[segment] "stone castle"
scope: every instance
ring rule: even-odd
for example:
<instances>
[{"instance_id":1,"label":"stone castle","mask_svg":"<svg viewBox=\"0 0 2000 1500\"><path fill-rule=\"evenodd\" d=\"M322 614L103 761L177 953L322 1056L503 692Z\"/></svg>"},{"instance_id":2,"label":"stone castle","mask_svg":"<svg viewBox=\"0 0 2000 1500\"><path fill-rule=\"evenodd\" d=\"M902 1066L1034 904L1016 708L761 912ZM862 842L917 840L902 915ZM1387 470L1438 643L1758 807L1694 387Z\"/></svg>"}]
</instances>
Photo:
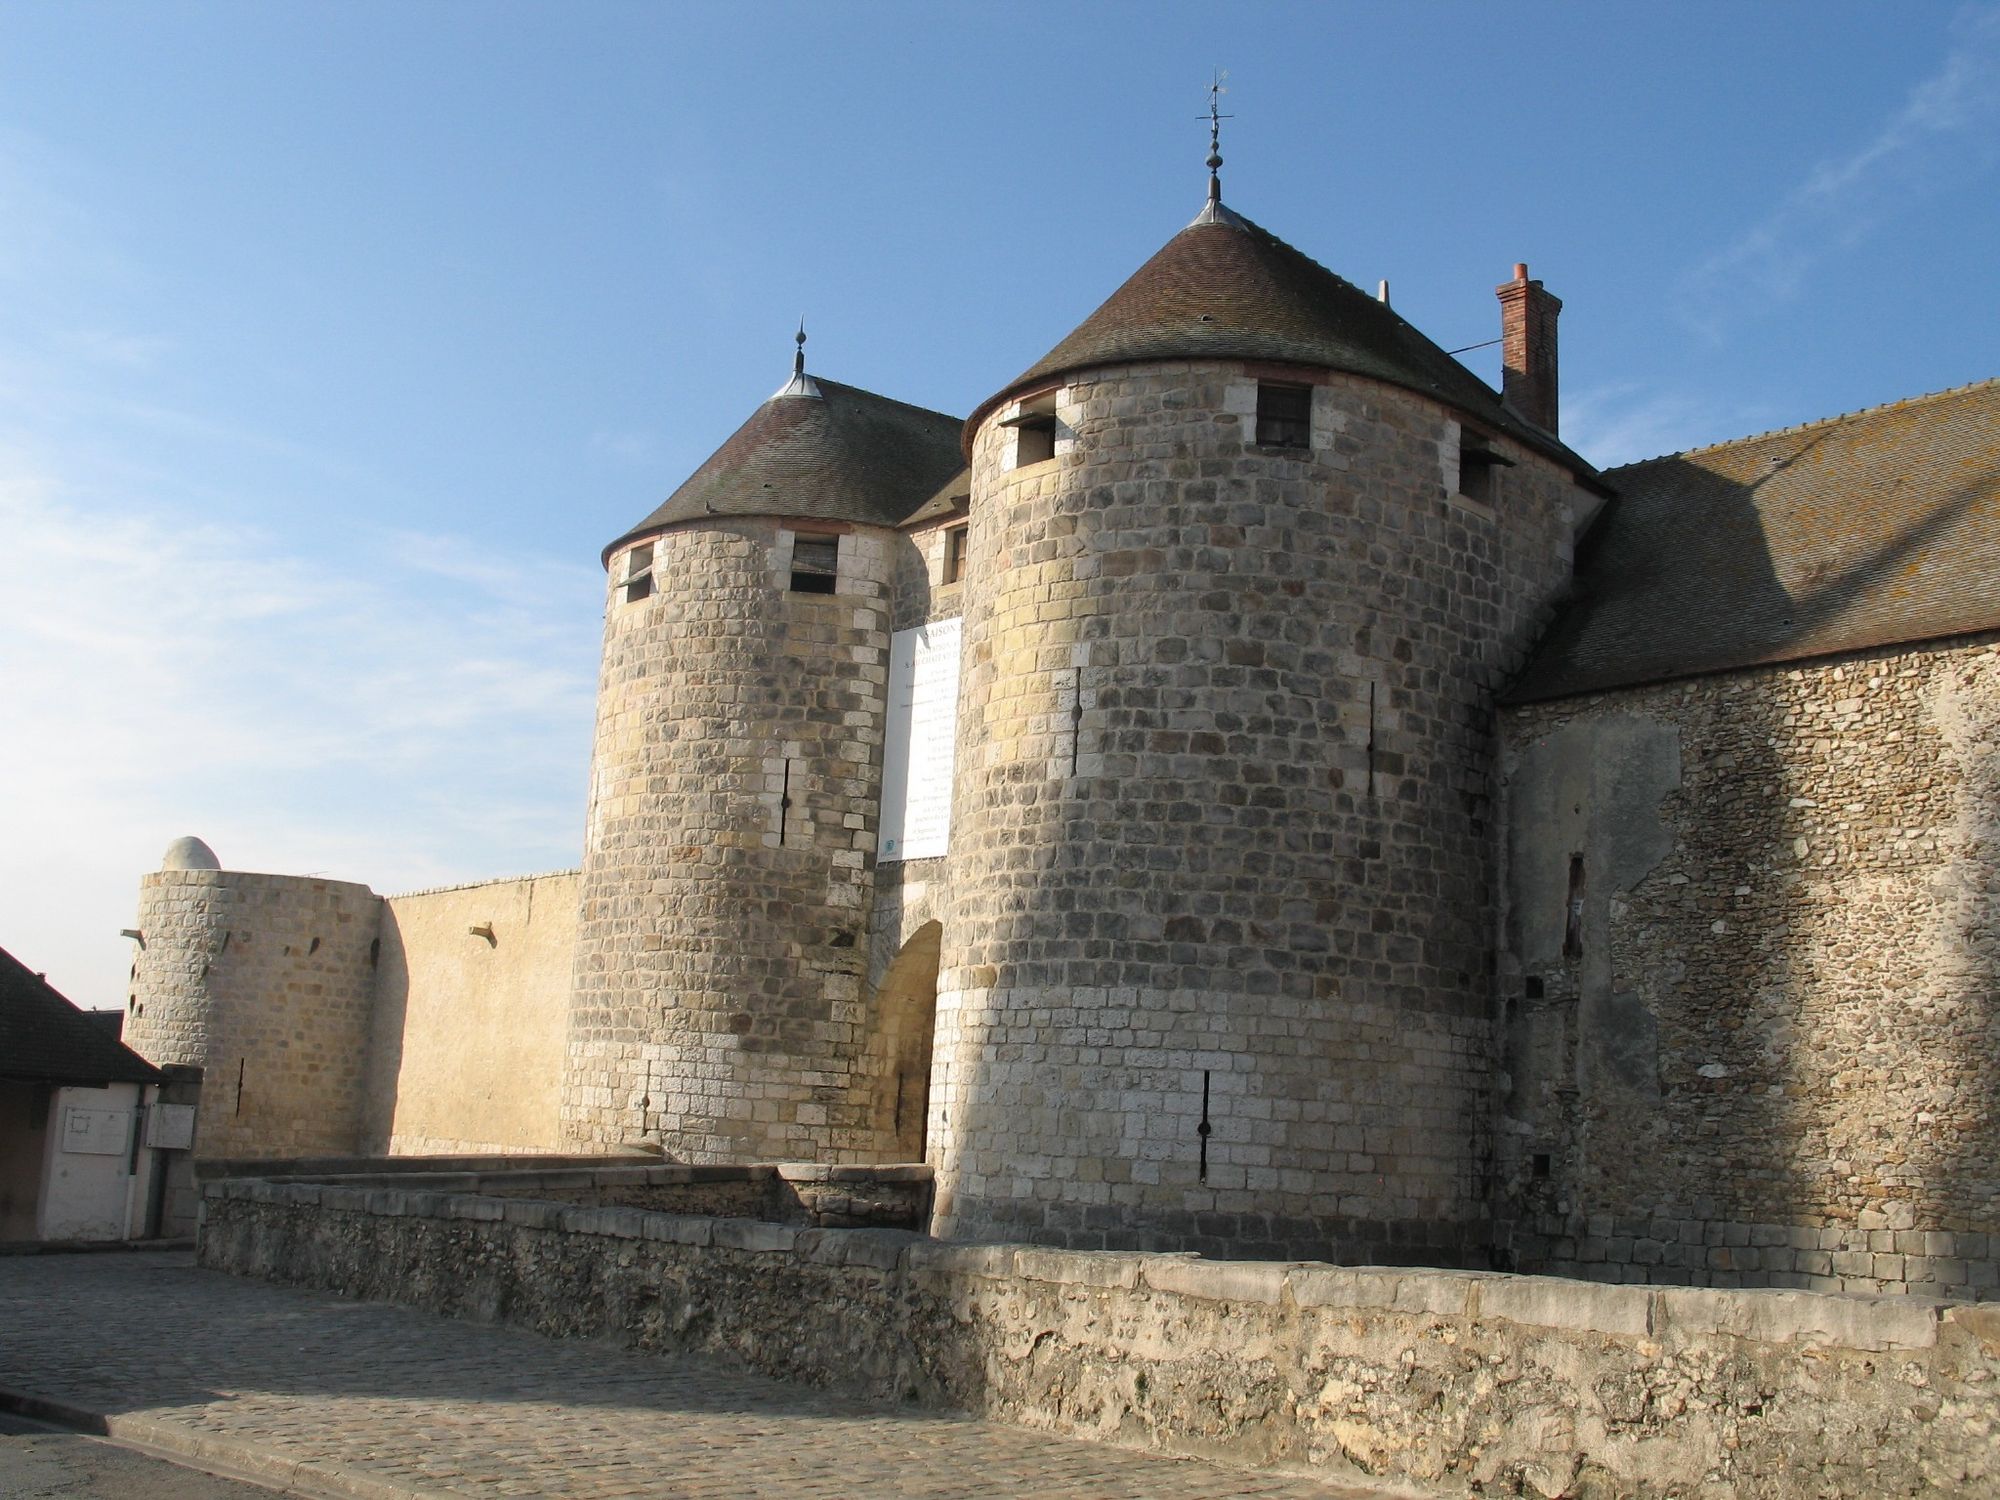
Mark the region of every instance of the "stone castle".
<instances>
[{"instance_id":1,"label":"stone castle","mask_svg":"<svg viewBox=\"0 0 2000 1500\"><path fill-rule=\"evenodd\" d=\"M790 379L660 507L614 541L582 869L393 898L329 879L229 872L192 839L143 882L126 1039L146 1057L205 1070L197 1149L212 1156L659 1151L678 1161L930 1162L938 1235L1262 1257L1510 1267L1624 1280L1995 1296L2000 1273L2000 381L1599 473L1558 439L1557 300L1519 266L1500 290L1506 374L1497 394L1390 308L1223 205L1214 177L1204 209L1076 330L962 421L808 373L802 351Z\"/></svg>"}]
</instances>

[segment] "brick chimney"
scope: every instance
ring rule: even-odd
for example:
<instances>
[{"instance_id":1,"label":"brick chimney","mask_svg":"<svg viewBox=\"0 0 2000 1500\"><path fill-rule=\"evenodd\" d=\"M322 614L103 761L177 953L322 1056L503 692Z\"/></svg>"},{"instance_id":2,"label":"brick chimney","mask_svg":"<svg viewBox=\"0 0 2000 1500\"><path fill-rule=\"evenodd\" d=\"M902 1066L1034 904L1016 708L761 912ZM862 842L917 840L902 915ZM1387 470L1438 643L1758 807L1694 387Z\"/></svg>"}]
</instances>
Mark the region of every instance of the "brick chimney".
<instances>
[{"instance_id":1,"label":"brick chimney","mask_svg":"<svg viewBox=\"0 0 2000 1500\"><path fill-rule=\"evenodd\" d=\"M1503 334L1502 400L1528 421L1554 436L1558 431L1557 321L1563 302L1545 290L1541 281L1528 279L1526 263L1515 264L1513 280L1495 289L1502 308Z\"/></svg>"}]
</instances>

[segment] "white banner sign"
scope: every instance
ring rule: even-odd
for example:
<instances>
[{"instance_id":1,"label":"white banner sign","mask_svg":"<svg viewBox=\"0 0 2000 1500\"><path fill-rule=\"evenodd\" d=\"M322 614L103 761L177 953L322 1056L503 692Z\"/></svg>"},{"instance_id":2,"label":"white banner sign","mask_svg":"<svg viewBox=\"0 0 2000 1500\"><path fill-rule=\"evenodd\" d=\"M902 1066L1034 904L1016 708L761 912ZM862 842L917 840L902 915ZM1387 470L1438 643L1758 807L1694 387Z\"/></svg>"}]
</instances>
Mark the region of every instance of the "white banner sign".
<instances>
[{"instance_id":1,"label":"white banner sign","mask_svg":"<svg viewBox=\"0 0 2000 1500\"><path fill-rule=\"evenodd\" d=\"M952 619L892 635L888 690L888 710L880 827L880 860L893 861L939 857L948 853L959 676L960 620Z\"/></svg>"}]
</instances>

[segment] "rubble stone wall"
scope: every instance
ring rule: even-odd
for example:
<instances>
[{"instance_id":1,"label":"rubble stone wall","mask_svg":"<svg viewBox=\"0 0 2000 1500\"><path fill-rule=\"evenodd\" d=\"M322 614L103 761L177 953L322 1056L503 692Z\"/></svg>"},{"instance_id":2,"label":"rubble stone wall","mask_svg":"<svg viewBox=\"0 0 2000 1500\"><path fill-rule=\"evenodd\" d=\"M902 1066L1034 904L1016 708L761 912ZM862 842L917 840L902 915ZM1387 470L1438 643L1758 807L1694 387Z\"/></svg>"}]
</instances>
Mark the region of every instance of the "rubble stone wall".
<instances>
[{"instance_id":1,"label":"rubble stone wall","mask_svg":"<svg viewBox=\"0 0 2000 1500\"><path fill-rule=\"evenodd\" d=\"M1534 704L1504 715L1509 879L1502 972L1506 1083L1496 1147L1502 1242L1518 1266L1639 1281L1978 1297L2000 1296L2000 968L2000 642L1980 637Z\"/></svg>"},{"instance_id":2,"label":"rubble stone wall","mask_svg":"<svg viewBox=\"0 0 2000 1500\"><path fill-rule=\"evenodd\" d=\"M1782 1500L1989 1495L2000 1480L1993 1397L2000 1372L2000 1308L1781 1292L1611 1286L1528 1276L1203 1260L1194 1257L943 1243L898 1231L832 1229L399 1190L229 1180L207 1186L199 1258L208 1267L574 1337L610 1338L645 1349L719 1356L777 1375L1134 1446L1488 1495L1668 1497L1751 1494Z\"/></svg>"}]
</instances>

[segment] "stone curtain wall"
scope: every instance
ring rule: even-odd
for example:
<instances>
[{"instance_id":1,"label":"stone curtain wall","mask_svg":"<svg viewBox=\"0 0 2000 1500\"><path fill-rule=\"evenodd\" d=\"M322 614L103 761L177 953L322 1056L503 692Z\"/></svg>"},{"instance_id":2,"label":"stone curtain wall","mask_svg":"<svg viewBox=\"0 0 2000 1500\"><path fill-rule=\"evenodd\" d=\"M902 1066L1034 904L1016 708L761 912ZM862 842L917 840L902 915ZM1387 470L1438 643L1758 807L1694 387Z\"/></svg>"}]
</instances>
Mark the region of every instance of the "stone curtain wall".
<instances>
[{"instance_id":1,"label":"stone curtain wall","mask_svg":"<svg viewBox=\"0 0 2000 1500\"><path fill-rule=\"evenodd\" d=\"M197 1156L267 1157L356 1150L360 1143L380 901L366 886L315 878L205 870L163 870L142 878L138 925L145 939L137 954L123 1040L154 1064L184 1063L204 1069L195 1146Z\"/></svg>"},{"instance_id":2,"label":"stone curtain wall","mask_svg":"<svg viewBox=\"0 0 2000 1500\"><path fill-rule=\"evenodd\" d=\"M873 1119L864 997L896 537L859 528L842 534L837 594L788 593L791 532L774 520L749 519L686 527L656 538L652 595L627 603L623 555L612 561L561 1116L566 1146L616 1146L648 1138L681 1160L876 1159L894 1153Z\"/></svg>"},{"instance_id":3,"label":"stone curtain wall","mask_svg":"<svg viewBox=\"0 0 2000 1500\"><path fill-rule=\"evenodd\" d=\"M576 944L577 874L565 872L388 897L383 904L371 1050L368 1125L362 1149L379 1154L549 1152L558 1143L560 1078Z\"/></svg>"},{"instance_id":4,"label":"stone curtain wall","mask_svg":"<svg viewBox=\"0 0 2000 1500\"><path fill-rule=\"evenodd\" d=\"M2000 644L1981 639L1747 672L1532 706L1506 716L1511 881L1506 957L1508 1094L1498 1152L1504 1231L1520 1266L1642 1281L1993 1297L2000 1285L2000 841ZM1574 938L1565 948L1571 860L1582 862Z\"/></svg>"},{"instance_id":5,"label":"stone curtain wall","mask_svg":"<svg viewBox=\"0 0 2000 1500\"><path fill-rule=\"evenodd\" d=\"M574 1337L606 1337L651 1350L722 1356L768 1373L1130 1445L1485 1494L1657 1497L1738 1494L1784 1500L1991 1495L2000 1478L1992 1416L2000 1359L2000 1309L1793 1293L1605 1286L1535 1277L1238 1262L981 1245L953 1246L896 1231L832 1230L478 1197L237 1181L209 1185L199 1255L205 1266Z\"/></svg>"},{"instance_id":6,"label":"stone curtain wall","mask_svg":"<svg viewBox=\"0 0 2000 1500\"><path fill-rule=\"evenodd\" d=\"M1179 362L1077 376L1057 394L1057 457L1017 470L1004 406L976 437L953 839L930 1134L940 1177L938 1232L1097 1247L1178 1246L1228 1253L1447 1263L1485 1259L1483 1154L1491 1098L1492 690L1517 665L1569 567L1571 532L1587 499L1542 458L1508 443L1497 508L1457 497L1459 425L1424 398L1355 378L1284 370L1278 379L1314 380L1310 451L1253 446L1256 370Z\"/></svg>"}]
</instances>

